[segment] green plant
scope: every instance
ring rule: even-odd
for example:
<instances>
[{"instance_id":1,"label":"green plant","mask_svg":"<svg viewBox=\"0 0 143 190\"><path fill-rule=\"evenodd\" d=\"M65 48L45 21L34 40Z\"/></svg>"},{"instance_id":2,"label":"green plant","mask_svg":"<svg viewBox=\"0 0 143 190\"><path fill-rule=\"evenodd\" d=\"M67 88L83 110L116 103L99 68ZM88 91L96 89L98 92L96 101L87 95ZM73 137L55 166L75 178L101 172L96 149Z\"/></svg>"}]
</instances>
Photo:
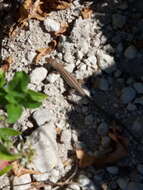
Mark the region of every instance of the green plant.
<instances>
[{"instance_id":1,"label":"green plant","mask_svg":"<svg viewBox=\"0 0 143 190\"><path fill-rule=\"evenodd\" d=\"M7 122L10 123L15 123L20 117L24 108L35 108L39 107L42 103L43 99L47 98L47 95L44 94L39 92L36 92L30 89L28 89L28 83L30 82L30 78L29 77L26 73L22 71L20 72L16 72L12 80L8 82L7 82L5 78L5 74L1 69L0 72L0 101L1 99L0 105L6 110L8 118L7 117Z\"/></svg>"},{"instance_id":2,"label":"green plant","mask_svg":"<svg viewBox=\"0 0 143 190\"><path fill-rule=\"evenodd\" d=\"M11 137L16 136L21 134L22 133L11 128L0 128L0 176L8 172L12 167L9 162L10 161L12 161L20 158L22 156L19 154L13 154L10 152L14 149L13 145L13 142L11 138Z\"/></svg>"}]
</instances>

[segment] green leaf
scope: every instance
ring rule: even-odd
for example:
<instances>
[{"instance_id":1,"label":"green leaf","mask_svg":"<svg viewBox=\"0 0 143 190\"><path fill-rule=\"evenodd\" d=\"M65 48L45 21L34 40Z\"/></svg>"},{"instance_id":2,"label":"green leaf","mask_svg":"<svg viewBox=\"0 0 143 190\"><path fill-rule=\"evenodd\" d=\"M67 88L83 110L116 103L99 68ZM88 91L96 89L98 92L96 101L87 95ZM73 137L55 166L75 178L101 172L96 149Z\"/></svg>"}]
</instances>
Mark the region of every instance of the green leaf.
<instances>
[{"instance_id":1,"label":"green leaf","mask_svg":"<svg viewBox=\"0 0 143 190\"><path fill-rule=\"evenodd\" d=\"M38 102L43 102L41 101L48 97L47 95L40 92L36 92L30 89L29 89L27 93L30 95L31 99Z\"/></svg>"},{"instance_id":2,"label":"green leaf","mask_svg":"<svg viewBox=\"0 0 143 190\"><path fill-rule=\"evenodd\" d=\"M0 128L0 138L6 139L4 138L7 137L16 136L21 134L22 133L14 129L10 128Z\"/></svg>"},{"instance_id":3,"label":"green leaf","mask_svg":"<svg viewBox=\"0 0 143 190\"><path fill-rule=\"evenodd\" d=\"M5 74L3 70L1 68L0 71L0 88L1 88L5 85L6 81L5 78Z\"/></svg>"},{"instance_id":4,"label":"green leaf","mask_svg":"<svg viewBox=\"0 0 143 190\"><path fill-rule=\"evenodd\" d=\"M21 157L19 154L12 154L9 152L8 151L1 143L0 146L0 160L4 160L11 161L15 160Z\"/></svg>"},{"instance_id":5,"label":"green leaf","mask_svg":"<svg viewBox=\"0 0 143 190\"><path fill-rule=\"evenodd\" d=\"M13 104L9 104L5 106L7 107L6 108L8 116L8 120L6 120L10 123L14 123L19 119L21 115L23 110L21 105Z\"/></svg>"},{"instance_id":6,"label":"green leaf","mask_svg":"<svg viewBox=\"0 0 143 190\"><path fill-rule=\"evenodd\" d=\"M13 90L16 91L21 91L19 92L26 91L27 89L28 83L30 82L30 78L29 77L24 71L19 71L21 72L16 72L13 78L8 84L7 88L7 92L9 92Z\"/></svg>"},{"instance_id":7,"label":"green leaf","mask_svg":"<svg viewBox=\"0 0 143 190\"><path fill-rule=\"evenodd\" d=\"M16 104L20 104L24 101L25 95L24 91L23 93L22 93L14 91L12 91L6 95L5 98L8 102L9 103Z\"/></svg>"},{"instance_id":8,"label":"green leaf","mask_svg":"<svg viewBox=\"0 0 143 190\"><path fill-rule=\"evenodd\" d=\"M36 108L40 107L42 104L41 102L37 102L32 100L30 100L27 102L25 101L23 105L25 108L33 109Z\"/></svg>"},{"instance_id":9,"label":"green leaf","mask_svg":"<svg viewBox=\"0 0 143 190\"><path fill-rule=\"evenodd\" d=\"M12 168L12 165L9 165L4 168L5 169L0 170L0 176L4 175L4 174L9 172Z\"/></svg>"}]
</instances>

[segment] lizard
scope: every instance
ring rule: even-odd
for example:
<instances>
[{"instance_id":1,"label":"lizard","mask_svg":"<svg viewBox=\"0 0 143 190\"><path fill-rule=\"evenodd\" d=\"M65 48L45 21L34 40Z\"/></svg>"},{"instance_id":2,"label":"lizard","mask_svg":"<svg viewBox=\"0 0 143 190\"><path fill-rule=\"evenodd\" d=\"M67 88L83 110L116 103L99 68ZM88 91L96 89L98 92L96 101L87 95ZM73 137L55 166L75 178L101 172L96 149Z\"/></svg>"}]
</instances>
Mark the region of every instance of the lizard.
<instances>
[{"instance_id":1,"label":"lizard","mask_svg":"<svg viewBox=\"0 0 143 190\"><path fill-rule=\"evenodd\" d=\"M89 101L92 101L97 110L98 110L105 120L111 123L111 124L115 123L120 126L131 136L132 136L133 140L137 143L143 144L143 143L139 142L139 141L130 130L127 129L125 125L122 121L122 119L118 118L114 115L113 115L106 111L97 104L95 99L90 95L87 94L81 86L75 77L70 73L66 70L62 64L57 62L56 59L51 58L47 58L46 60L48 64L50 64L53 68L59 72L65 81L70 87L75 89L82 97L86 97Z\"/></svg>"}]
</instances>

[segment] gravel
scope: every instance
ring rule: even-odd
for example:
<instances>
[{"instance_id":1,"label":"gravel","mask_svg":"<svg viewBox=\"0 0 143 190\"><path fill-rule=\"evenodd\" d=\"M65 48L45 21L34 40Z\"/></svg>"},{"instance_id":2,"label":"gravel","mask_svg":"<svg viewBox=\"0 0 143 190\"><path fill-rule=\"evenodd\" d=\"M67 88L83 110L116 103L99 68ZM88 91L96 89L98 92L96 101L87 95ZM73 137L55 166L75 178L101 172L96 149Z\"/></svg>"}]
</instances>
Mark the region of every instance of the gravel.
<instances>
[{"instance_id":1,"label":"gravel","mask_svg":"<svg viewBox=\"0 0 143 190\"><path fill-rule=\"evenodd\" d=\"M9 55L13 57L14 61L6 75L7 79L10 80L15 71L23 70L30 74L31 80L29 88L47 93L48 97L43 103L41 107L33 110L26 110L19 121L12 127L24 132L25 142L23 150L35 149L32 162L26 165L28 168L40 171L45 173L41 175L34 175L34 180L50 180L55 183L68 173L72 173L74 165L74 145L84 147L90 155L95 155L100 157L104 154L110 155L116 147L109 135L111 128L117 128L120 132L120 136L127 138L129 156L119 162L108 165L102 169L90 166L84 169L78 169L77 178L73 180L73 184L67 186L65 190L97 190L101 189L138 190L143 189L142 164L143 150L141 142L143 142L143 132L142 128L143 122L143 96L142 98L143 90L142 80L143 70L143 35L142 19L143 15L141 11L142 0L118 1L94 2L94 8L91 18L83 19L81 15L81 10L93 2L84 3L78 0L74 0L70 8L64 10L52 11L42 22L32 18L28 22L27 27L19 30L17 35L12 38L2 37L3 29L0 30L1 42L1 58L4 59ZM54 71L46 64L43 57L37 65L32 64L38 49L48 47L49 42L53 40L57 40L57 45L56 49L44 57L52 57L57 59L59 63L63 63L65 69L71 73L88 92L92 97L93 101L79 96L77 92L71 91L65 81L59 73ZM111 122L108 123L104 117L96 108L94 101L107 112L121 119L125 126L115 125ZM7 28L6 23L12 23L8 21L4 22L7 18L12 19L9 9L0 13L0 18ZM9 178L7 175L0 177L0 184L4 190L3 184L9 185ZM57 34L61 29L62 23L67 23L69 27L67 31L63 34ZM57 189L58 188L47 185L41 188L45 190ZM132 133L137 138L138 144L132 137ZM21 186L22 189L27 186ZM0 125L3 126L3 121ZM33 187L28 186L29 189Z\"/></svg>"},{"instance_id":2,"label":"gravel","mask_svg":"<svg viewBox=\"0 0 143 190\"><path fill-rule=\"evenodd\" d=\"M122 92L121 99L124 104L128 104L130 102L134 99L136 95L136 91L131 87L127 87L123 89Z\"/></svg>"}]
</instances>

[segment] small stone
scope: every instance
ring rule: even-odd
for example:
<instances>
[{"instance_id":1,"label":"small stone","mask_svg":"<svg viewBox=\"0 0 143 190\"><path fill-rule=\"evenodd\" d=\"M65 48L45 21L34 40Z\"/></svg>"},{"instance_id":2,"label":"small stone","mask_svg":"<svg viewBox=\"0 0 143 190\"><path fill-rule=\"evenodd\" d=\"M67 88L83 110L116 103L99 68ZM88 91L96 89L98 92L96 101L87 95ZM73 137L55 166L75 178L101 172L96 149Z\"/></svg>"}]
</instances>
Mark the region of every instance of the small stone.
<instances>
[{"instance_id":1,"label":"small stone","mask_svg":"<svg viewBox=\"0 0 143 190\"><path fill-rule=\"evenodd\" d=\"M69 64L65 67L64 67L68 72L72 73L75 67L75 65L71 63Z\"/></svg>"},{"instance_id":2,"label":"small stone","mask_svg":"<svg viewBox=\"0 0 143 190\"><path fill-rule=\"evenodd\" d=\"M97 133L102 136L108 135L107 134L109 129L107 124L104 122L102 123L98 126Z\"/></svg>"},{"instance_id":3,"label":"small stone","mask_svg":"<svg viewBox=\"0 0 143 190\"><path fill-rule=\"evenodd\" d=\"M39 126L40 126L46 123L47 122L49 122L52 118L52 114L50 113L51 112L46 109L39 109L33 113L33 118Z\"/></svg>"},{"instance_id":4,"label":"small stone","mask_svg":"<svg viewBox=\"0 0 143 190\"><path fill-rule=\"evenodd\" d=\"M79 185L77 184L72 184L68 186L70 190L80 190L81 189Z\"/></svg>"},{"instance_id":5,"label":"small stone","mask_svg":"<svg viewBox=\"0 0 143 190\"><path fill-rule=\"evenodd\" d=\"M98 55L99 56L99 60L98 64L100 69L109 74L113 72L114 70L115 72L115 64L114 57L107 54L104 53L106 52L100 51Z\"/></svg>"},{"instance_id":6,"label":"small stone","mask_svg":"<svg viewBox=\"0 0 143 190\"><path fill-rule=\"evenodd\" d=\"M125 190L143 190L143 184L134 182L130 182Z\"/></svg>"},{"instance_id":7,"label":"small stone","mask_svg":"<svg viewBox=\"0 0 143 190\"><path fill-rule=\"evenodd\" d=\"M139 172L139 173L143 175L143 165L141 164L140 163L137 167L137 169Z\"/></svg>"},{"instance_id":8,"label":"small stone","mask_svg":"<svg viewBox=\"0 0 143 190\"><path fill-rule=\"evenodd\" d=\"M81 185L83 190L89 189L88 190L90 189L91 190L96 190L97 189L95 185L94 183L93 185L93 183L89 178L84 175L80 175L78 181L80 185Z\"/></svg>"},{"instance_id":9,"label":"small stone","mask_svg":"<svg viewBox=\"0 0 143 190\"><path fill-rule=\"evenodd\" d=\"M108 90L109 89L109 85L108 80L107 80L103 78L101 78L99 82L99 88L104 91Z\"/></svg>"},{"instance_id":10,"label":"small stone","mask_svg":"<svg viewBox=\"0 0 143 190\"><path fill-rule=\"evenodd\" d=\"M28 51L26 55L26 59L31 62L32 62L35 56L36 56L36 52L32 51Z\"/></svg>"},{"instance_id":11,"label":"small stone","mask_svg":"<svg viewBox=\"0 0 143 190\"><path fill-rule=\"evenodd\" d=\"M107 167L107 171L111 174L113 175L117 175L119 171L118 167L114 166L110 167Z\"/></svg>"},{"instance_id":12,"label":"small stone","mask_svg":"<svg viewBox=\"0 0 143 190\"><path fill-rule=\"evenodd\" d=\"M88 64L95 65L97 64L97 60L96 56L92 55L88 57L87 60Z\"/></svg>"},{"instance_id":13,"label":"small stone","mask_svg":"<svg viewBox=\"0 0 143 190\"><path fill-rule=\"evenodd\" d=\"M133 111L137 110L137 109L136 105L135 105L131 103L130 102L127 106L127 108L129 111Z\"/></svg>"},{"instance_id":14,"label":"small stone","mask_svg":"<svg viewBox=\"0 0 143 190\"><path fill-rule=\"evenodd\" d=\"M137 55L137 50L135 46L132 45L130 46L125 50L124 54L127 59L132 59L136 57Z\"/></svg>"},{"instance_id":15,"label":"small stone","mask_svg":"<svg viewBox=\"0 0 143 190\"><path fill-rule=\"evenodd\" d=\"M37 176L37 180L39 178L46 179L48 176L50 170L51 172L53 168L57 167L57 168L62 166L61 160L59 156L58 149L58 147L56 139L56 131L53 124L52 123L48 123L43 126L41 126L34 131L27 140L27 144L28 142L32 147L33 150L35 150L35 153L32 159L31 163L29 163L29 167L31 168L31 167L37 171L44 172L44 175L42 176Z\"/></svg>"},{"instance_id":16,"label":"small stone","mask_svg":"<svg viewBox=\"0 0 143 190\"><path fill-rule=\"evenodd\" d=\"M121 99L124 104L128 104L130 102L135 98L136 94L136 93L134 89L130 87L127 87L123 89L122 92Z\"/></svg>"},{"instance_id":17,"label":"small stone","mask_svg":"<svg viewBox=\"0 0 143 190\"><path fill-rule=\"evenodd\" d=\"M126 178L119 178L117 181L117 183L121 189L121 190L125 190L125 188L126 188L128 183L128 179Z\"/></svg>"},{"instance_id":18,"label":"small stone","mask_svg":"<svg viewBox=\"0 0 143 190\"><path fill-rule=\"evenodd\" d=\"M33 83L37 85L38 85L46 78L47 74L48 73L46 69L42 67L37 67L39 68L34 69L30 75L31 81L31 83Z\"/></svg>"},{"instance_id":19,"label":"small stone","mask_svg":"<svg viewBox=\"0 0 143 190\"><path fill-rule=\"evenodd\" d=\"M138 93L143 94L143 84L139 82L137 82L133 84L133 86L137 92Z\"/></svg>"},{"instance_id":20,"label":"small stone","mask_svg":"<svg viewBox=\"0 0 143 190\"><path fill-rule=\"evenodd\" d=\"M78 182L82 185L80 186L85 186L89 184L90 184L91 180L86 176L84 175L80 175L78 179Z\"/></svg>"},{"instance_id":21,"label":"small stone","mask_svg":"<svg viewBox=\"0 0 143 190\"><path fill-rule=\"evenodd\" d=\"M143 97L139 97L141 98L136 98L134 102L136 104L138 104L143 105Z\"/></svg>"},{"instance_id":22,"label":"small stone","mask_svg":"<svg viewBox=\"0 0 143 190\"><path fill-rule=\"evenodd\" d=\"M92 124L93 120L94 120L92 114L88 115L85 117L85 124L89 125Z\"/></svg>"},{"instance_id":23,"label":"small stone","mask_svg":"<svg viewBox=\"0 0 143 190\"><path fill-rule=\"evenodd\" d=\"M112 24L114 29L122 28L125 24L126 22L126 17L122 15L117 14L113 14L112 17Z\"/></svg>"},{"instance_id":24,"label":"small stone","mask_svg":"<svg viewBox=\"0 0 143 190\"><path fill-rule=\"evenodd\" d=\"M27 174L17 177L14 178L14 190L21 190L30 189L31 187L30 182L31 184L31 178L29 174ZM27 184L25 185L19 185L21 184ZM15 186L18 185L20 186Z\"/></svg>"},{"instance_id":25,"label":"small stone","mask_svg":"<svg viewBox=\"0 0 143 190\"><path fill-rule=\"evenodd\" d=\"M49 18L48 18L44 20L44 24L45 28L48 32L58 32L60 29L60 24L56 21Z\"/></svg>"},{"instance_id":26,"label":"small stone","mask_svg":"<svg viewBox=\"0 0 143 190\"><path fill-rule=\"evenodd\" d=\"M59 79L60 75L59 74L51 73L49 74L48 74L47 78L46 78L48 82L53 83L58 79Z\"/></svg>"}]
</instances>

